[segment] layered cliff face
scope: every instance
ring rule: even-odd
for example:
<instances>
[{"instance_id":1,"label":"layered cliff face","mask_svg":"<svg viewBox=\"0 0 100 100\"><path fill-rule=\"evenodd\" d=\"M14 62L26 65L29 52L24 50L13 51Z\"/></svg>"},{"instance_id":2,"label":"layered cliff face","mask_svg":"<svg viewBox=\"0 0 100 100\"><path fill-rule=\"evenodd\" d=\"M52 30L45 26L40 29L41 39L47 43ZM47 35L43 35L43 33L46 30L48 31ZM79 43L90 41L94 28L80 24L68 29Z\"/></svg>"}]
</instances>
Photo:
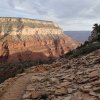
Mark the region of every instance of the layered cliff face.
<instances>
[{"instance_id":1,"label":"layered cliff face","mask_svg":"<svg viewBox=\"0 0 100 100\"><path fill-rule=\"evenodd\" d=\"M69 37L65 35L64 35L62 30L59 26L54 23L50 21L33 20L29 19L13 18L0 18L0 61L3 62L19 62L26 61L43 60L47 60L48 58L57 57L61 55L62 55L70 50L71 50L77 47L78 45L76 42Z\"/></svg>"}]
</instances>

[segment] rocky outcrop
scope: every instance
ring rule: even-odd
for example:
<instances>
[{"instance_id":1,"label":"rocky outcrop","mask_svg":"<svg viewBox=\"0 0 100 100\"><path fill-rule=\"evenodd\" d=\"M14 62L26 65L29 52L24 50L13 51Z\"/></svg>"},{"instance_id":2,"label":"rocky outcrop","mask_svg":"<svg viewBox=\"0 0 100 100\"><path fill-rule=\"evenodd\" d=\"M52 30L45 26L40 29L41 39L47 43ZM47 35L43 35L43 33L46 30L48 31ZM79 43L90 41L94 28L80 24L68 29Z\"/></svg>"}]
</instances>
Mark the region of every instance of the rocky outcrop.
<instances>
[{"instance_id":1,"label":"rocky outcrop","mask_svg":"<svg viewBox=\"0 0 100 100\"><path fill-rule=\"evenodd\" d=\"M71 50L76 48L78 45L78 43L77 43L69 37L65 35L64 35L62 30L59 26L54 23L50 21L34 20L29 19L13 18L0 18L0 61L16 62L27 61L42 60L46 60L50 57L57 57L64 54L65 53Z\"/></svg>"},{"instance_id":2,"label":"rocky outcrop","mask_svg":"<svg viewBox=\"0 0 100 100\"><path fill-rule=\"evenodd\" d=\"M42 65L34 66L26 70L26 72L18 75L14 78L11 78L0 85L0 92L1 100L43 100L100 100L100 50L97 50L91 53L77 58L67 59L63 58L57 61L50 65Z\"/></svg>"},{"instance_id":3,"label":"rocky outcrop","mask_svg":"<svg viewBox=\"0 0 100 100\"><path fill-rule=\"evenodd\" d=\"M27 99L40 100L38 99L49 100L99 100L100 98L100 56L100 50L93 52L85 56L82 56L76 59L75 58L70 60L66 59L62 59L58 62L60 63L56 62L57 63L50 65L52 66L50 70L49 68L47 73L40 72L40 74L38 74L38 73L33 76L32 75L31 82L28 86L27 85L26 92L23 96L23 98L24 100ZM33 70L33 72L36 72L36 70ZM51 66L46 66L47 68ZM42 68L37 68L40 69ZM41 67L43 67L42 65Z\"/></svg>"}]
</instances>

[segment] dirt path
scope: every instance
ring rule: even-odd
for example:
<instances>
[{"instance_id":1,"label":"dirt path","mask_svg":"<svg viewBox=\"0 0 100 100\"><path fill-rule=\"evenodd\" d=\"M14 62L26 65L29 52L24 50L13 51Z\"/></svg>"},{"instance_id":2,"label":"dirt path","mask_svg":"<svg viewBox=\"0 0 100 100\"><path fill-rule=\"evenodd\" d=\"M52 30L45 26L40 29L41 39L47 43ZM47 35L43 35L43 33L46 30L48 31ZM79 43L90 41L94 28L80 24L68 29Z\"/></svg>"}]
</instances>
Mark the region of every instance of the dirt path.
<instances>
[{"instance_id":1,"label":"dirt path","mask_svg":"<svg viewBox=\"0 0 100 100\"><path fill-rule=\"evenodd\" d=\"M24 93L26 87L30 81L31 78L33 74L31 73L29 74L27 74L18 78L14 83L7 91L4 95L3 93L3 95L0 99L1 100L23 100L21 99L22 97L22 96Z\"/></svg>"}]
</instances>

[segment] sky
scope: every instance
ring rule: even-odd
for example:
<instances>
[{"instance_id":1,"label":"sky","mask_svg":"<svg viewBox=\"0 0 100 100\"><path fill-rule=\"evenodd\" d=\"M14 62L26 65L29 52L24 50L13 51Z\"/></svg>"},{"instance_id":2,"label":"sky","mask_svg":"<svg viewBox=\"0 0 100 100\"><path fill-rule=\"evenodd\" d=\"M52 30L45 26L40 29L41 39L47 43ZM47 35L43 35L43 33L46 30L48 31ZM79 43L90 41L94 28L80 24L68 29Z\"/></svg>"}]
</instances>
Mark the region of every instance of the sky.
<instances>
[{"instance_id":1,"label":"sky","mask_svg":"<svg viewBox=\"0 0 100 100\"><path fill-rule=\"evenodd\" d=\"M94 23L99 23L100 21L100 0L0 0L0 17L16 17L29 18L33 19L46 20L53 21L59 25L64 30L92 30L92 27Z\"/></svg>"}]
</instances>

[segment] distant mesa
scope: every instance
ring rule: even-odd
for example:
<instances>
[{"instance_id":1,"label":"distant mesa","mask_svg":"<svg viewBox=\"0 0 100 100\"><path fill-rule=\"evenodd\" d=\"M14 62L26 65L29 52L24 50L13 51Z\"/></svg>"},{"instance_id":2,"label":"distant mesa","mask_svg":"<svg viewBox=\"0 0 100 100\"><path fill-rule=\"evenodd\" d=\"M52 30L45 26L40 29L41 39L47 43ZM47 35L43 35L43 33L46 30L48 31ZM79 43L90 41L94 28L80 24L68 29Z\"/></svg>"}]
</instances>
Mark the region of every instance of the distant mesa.
<instances>
[{"instance_id":1,"label":"distant mesa","mask_svg":"<svg viewBox=\"0 0 100 100\"><path fill-rule=\"evenodd\" d=\"M91 31L64 31L65 34L71 37L81 43L83 43L89 39L87 38L91 35Z\"/></svg>"},{"instance_id":2,"label":"distant mesa","mask_svg":"<svg viewBox=\"0 0 100 100\"><path fill-rule=\"evenodd\" d=\"M78 45L78 43L68 36L63 33L63 31L58 25L51 21L33 20L32 19L16 18L0 18L0 62L14 62L28 61L43 60L48 60L48 58L53 58L58 57L73 49L75 49Z\"/></svg>"}]
</instances>

